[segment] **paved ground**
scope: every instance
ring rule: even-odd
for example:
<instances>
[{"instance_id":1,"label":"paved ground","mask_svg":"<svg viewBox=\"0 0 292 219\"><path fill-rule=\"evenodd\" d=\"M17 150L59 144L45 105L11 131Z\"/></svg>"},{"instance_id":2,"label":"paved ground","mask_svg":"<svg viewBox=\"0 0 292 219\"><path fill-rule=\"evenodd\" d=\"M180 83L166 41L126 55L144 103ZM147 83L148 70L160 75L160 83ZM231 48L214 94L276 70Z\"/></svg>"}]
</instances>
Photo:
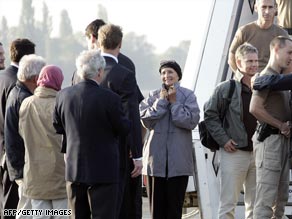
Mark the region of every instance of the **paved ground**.
<instances>
[{"instance_id":1,"label":"paved ground","mask_svg":"<svg viewBox=\"0 0 292 219\"><path fill-rule=\"evenodd\" d=\"M151 219L149 207L149 203L148 198L143 197L142 213L143 216L141 217L144 219Z\"/></svg>"},{"instance_id":2,"label":"paved ground","mask_svg":"<svg viewBox=\"0 0 292 219\"><path fill-rule=\"evenodd\" d=\"M149 206L148 198L143 197L143 198L142 215L143 213L142 219L151 219L150 213ZM199 215L198 214L194 214L194 211L195 213L197 209L195 208L188 208L184 210L184 214L182 218L185 219L200 219Z\"/></svg>"}]
</instances>

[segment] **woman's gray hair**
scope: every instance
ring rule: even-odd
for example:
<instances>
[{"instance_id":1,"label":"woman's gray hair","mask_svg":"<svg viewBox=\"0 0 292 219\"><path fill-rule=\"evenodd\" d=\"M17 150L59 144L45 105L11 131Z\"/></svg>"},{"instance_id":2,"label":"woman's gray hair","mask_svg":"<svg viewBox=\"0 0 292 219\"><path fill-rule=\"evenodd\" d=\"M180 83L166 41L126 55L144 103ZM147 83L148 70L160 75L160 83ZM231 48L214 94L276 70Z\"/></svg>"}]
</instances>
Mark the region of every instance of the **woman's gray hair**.
<instances>
[{"instance_id":1,"label":"woman's gray hair","mask_svg":"<svg viewBox=\"0 0 292 219\"><path fill-rule=\"evenodd\" d=\"M81 78L86 79L92 79L97 75L99 70L102 69L104 69L106 64L105 60L101 55L100 50L85 50L80 53L81 54L77 57L76 62L77 73Z\"/></svg>"},{"instance_id":2,"label":"woman's gray hair","mask_svg":"<svg viewBox=\"0 0 292 219\"><path fill-rule=\"evenodd\" d=\"M36 76L38 76L41 70L46 64L45 60L40 56L38 56L34 54L29 54L31 55L24 55L21 59L19 63L19 67L17 75L17 79L22 82L24 82L31 79Z\"/></svg>"}]
</instances>

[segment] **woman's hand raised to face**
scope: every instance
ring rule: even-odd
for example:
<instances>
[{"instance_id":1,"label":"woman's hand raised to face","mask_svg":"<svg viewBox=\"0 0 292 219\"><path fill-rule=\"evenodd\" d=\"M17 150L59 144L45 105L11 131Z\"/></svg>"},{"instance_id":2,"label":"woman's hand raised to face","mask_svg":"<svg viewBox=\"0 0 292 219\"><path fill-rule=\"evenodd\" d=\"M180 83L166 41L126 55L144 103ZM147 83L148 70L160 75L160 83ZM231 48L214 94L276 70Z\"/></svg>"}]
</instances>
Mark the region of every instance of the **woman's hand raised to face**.
<instances>
[{"instance_id":1,"label":"woman's hand raised to face","mask_svg":"<svg viewBox=\"0 0 292 219\"><path fill-rule=\"evenodd\" d=\"M175 103L176 101L176 90L174 86L170 86L168 92L168 101L171 103Z\"/></svg>"}]
</instances>

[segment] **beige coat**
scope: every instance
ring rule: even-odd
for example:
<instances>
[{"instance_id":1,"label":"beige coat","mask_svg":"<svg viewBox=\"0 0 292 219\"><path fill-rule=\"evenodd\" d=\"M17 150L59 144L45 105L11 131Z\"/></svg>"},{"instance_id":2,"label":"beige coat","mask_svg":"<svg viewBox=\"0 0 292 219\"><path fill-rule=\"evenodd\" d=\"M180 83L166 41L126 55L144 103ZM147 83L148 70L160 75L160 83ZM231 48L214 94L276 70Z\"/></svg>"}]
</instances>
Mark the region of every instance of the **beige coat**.
<instances>
[{"instance_id":1,"label":"beige coat","mask_svg":"<svg viewBox=\"0 0 292 219\"><path fill-rule=\"evenodd\" d=\"M34 199L51 200L55 199L66 198L65 170L65 166L63 154L60 152L62 139L61 135L56 134L52 124L53 118L53 112L55 104L56 91L52 89L43 87L38 87L35 91L33 96L26 98L21 105L19 113L19 132L24 141L25 147L25 162L23 174L23 191L25 196Z\"/></svg>"}]
</instances>

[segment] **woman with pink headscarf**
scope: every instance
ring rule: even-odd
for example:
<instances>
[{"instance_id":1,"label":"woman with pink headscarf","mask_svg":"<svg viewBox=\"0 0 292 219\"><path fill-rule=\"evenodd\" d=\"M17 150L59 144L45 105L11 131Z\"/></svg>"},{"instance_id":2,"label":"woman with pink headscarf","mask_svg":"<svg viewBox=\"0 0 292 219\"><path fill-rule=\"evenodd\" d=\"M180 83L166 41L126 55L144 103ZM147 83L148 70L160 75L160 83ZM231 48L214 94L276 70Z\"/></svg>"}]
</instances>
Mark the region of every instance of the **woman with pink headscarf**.
<instances>
[{"instance_id":1,"label":"woman with pink headscarf","mask_svg":"<svg viewBox=\"0 0 292 219\"><path fill-rule=\"evenodd\" d=\"M60 68L53 65L49 65L42 68L37 83L38 87L34 90L34 95L24 100L19 111L19 132L24 141L25 147L25 159L23 183L23 191L24 195L31 199L32 209L43 209L42 214L39 215L35 214L32 218L51 218L49 214L45 209L67 209L67 201L65 175L65 165L63 156L60 152L62 143L62 137L56 133L52 123L53 119L53 113L55 105L55 98L57 93L61 88L64 77ZM69 218L65 216L53 217L56 218Z\"/></svg>"}]
</instances>

